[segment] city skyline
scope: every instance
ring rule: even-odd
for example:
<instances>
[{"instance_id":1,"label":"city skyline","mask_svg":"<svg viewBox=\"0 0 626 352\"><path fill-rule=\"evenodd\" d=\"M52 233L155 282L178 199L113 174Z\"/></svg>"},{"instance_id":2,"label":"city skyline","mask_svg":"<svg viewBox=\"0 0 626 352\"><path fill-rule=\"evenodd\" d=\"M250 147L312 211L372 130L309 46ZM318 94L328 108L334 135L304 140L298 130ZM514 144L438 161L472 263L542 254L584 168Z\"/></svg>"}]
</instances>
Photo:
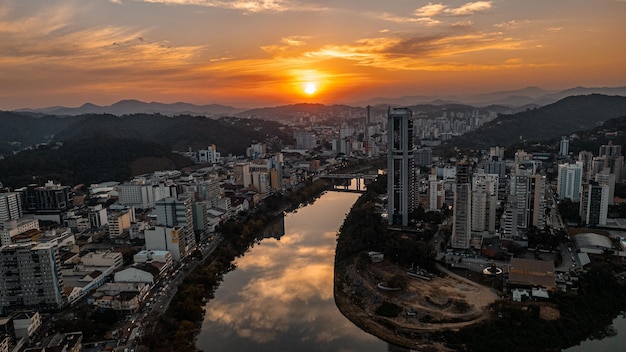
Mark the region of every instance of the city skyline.
<instances>
[{"instance_id":1,"label":"city skyline","mask_svg":"<svg viewBox=\"0 0 626 352\"><path fill-rule=\"evenodd\" d=\"M59 105L78 106L87 102L106 105L125 99L170 103L182 101L198 104L220 103L243 107L252 107L301 103L352 103L373 98L412 95L474 94L536 86L551 90L583 86L605 87L626 85L626 69L622 59L626 53L626 0L528 2L494 1L396 1L392 3L345 0L339 1L242 0L232 1L202 0L108 0L28 2L9 0L0 5L0 31L4 39L0 53L0 109L37 108Z\"/></svg>"}]
</instances>

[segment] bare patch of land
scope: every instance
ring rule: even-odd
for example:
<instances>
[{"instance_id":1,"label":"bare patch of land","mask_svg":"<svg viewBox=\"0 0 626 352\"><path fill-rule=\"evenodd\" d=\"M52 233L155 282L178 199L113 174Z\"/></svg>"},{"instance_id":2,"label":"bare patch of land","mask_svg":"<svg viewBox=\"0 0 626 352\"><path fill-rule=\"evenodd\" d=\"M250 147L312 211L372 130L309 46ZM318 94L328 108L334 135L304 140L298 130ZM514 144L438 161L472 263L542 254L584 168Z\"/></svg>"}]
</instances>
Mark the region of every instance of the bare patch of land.
<instances>
[{"instance_id":1,"label":"bare patch of land","mask_svg":"<svg viewBox=\"0 0 626 352\"><path fill-rule=\"evenodd\" d=\"M358 326L388 342L409 348L418 348L424 351L448 351L442 344L429 340L429 334L435 331L446 330L456 330L489 318L488 306L499 298L495 290L459 276L440 267L443 274L428 280L410 277L406 274L406 270L388 261L370 264L365 270L357 270L354 260L336 274L335 293L337 304L342 313ZM407 288L397 291L389 291L378 288L378 284L397 274L407 275ZM383 317L375 313L382 302L391 302L402 308L402 312L396 317L392 318Z\"/></svg>"}]
</instances>

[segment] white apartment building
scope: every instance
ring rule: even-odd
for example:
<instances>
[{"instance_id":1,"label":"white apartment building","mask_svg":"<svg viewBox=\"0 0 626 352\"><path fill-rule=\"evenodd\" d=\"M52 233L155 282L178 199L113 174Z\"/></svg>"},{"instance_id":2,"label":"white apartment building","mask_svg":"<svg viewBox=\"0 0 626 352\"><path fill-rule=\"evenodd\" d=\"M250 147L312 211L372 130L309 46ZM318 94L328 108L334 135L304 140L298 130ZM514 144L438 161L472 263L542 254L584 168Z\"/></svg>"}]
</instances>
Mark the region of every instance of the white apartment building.
<instances>
[{"instance_id":1,"label":"white apartment building","mask_svg":"<svg viewBox=\"0 0 626 352\"><path fill-rule=\"evenodd\" d=\"M562 164L558 165L557 192L560 199L564 199L568 198L577 203L580 199L580 192L582 183L583 169L583 162L579 161L574 164Z\"/></svg>"},{"instance_id":2,"label":"white apartment building","mask_svg":"<svg viewBox=\"0 0 626 352\"><path fill-rule=\"evenodd\" d=\"M474 174L472 185L472 205L471 209L472 213L472 233L495 235L498 184L499 176L494 174Z\"/></svg>"},{"instance_id":3,"label":"white apartment building","mask_svg":"<svg viewBox=\"0 0 626 352\"><path fill-rule=\"evenodd\" d=\"M132 181L121 185L116 186L119 196L118 203L124 205L138 207L144 209L153 208L156 202L164 198L171 197L177 197L177 192L176 185L172 183L163 181L156 183L143 179L136 179Z\"/></svg>"},{"instance_id":4,"label":"white apartment building","mask_svg":"<svg viewBox=\"0 0 626 352\"><path fill-rule=\"evenodd\" d=\"M181 227L176 227L156 226L145 231L145 236L146 250L159 250L171 252L173 261L180 261L185 254L184 241L180 238L184 236L184 229Z\"/></svg>"}]
</instances>

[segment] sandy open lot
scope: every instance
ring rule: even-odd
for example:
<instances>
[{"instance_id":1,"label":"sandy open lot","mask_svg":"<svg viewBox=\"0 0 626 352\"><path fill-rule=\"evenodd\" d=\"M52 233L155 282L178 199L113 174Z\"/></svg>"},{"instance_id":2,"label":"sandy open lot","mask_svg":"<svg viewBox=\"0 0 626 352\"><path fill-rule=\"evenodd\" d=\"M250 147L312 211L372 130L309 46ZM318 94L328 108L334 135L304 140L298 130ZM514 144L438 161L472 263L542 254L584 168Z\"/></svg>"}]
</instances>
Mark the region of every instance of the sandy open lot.
<instances>
[{"instance_id":1,"label":"sandy open lot","mask_svg":"<svg viewBox=\"0 0 626 352\"><path fill-rule=\"evenodd\" d=\"M371 264L365 271L357 271L353 263L347 266L346 271L335 278L342 282L340 291L336 290L336 299L338 307L350 319L365 330L389 342L408 347L439 351L445 350L444 346L429 341L428 332L445 329L457 329L480 321L489 317L488 306L498 298L496 290L473 282L441 268L444 274L429 281L408 276L405 269L386 261ZM408 284L406 289L395 291L387 291L379 288L378 283L397 274L406 275ZM396 318L386 318L376 315L375 311L383 301L390 302L402 307L403 311Z\"/></svg>"}]
</instances>

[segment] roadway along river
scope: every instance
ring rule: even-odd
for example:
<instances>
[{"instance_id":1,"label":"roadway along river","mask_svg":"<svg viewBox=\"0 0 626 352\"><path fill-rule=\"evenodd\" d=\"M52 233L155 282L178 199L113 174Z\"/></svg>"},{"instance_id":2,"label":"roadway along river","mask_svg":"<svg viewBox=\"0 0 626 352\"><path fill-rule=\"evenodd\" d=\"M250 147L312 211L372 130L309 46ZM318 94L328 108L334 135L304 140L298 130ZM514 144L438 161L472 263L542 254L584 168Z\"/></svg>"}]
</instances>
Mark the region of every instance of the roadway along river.
<instances>
[{"instance_id":1,"label":"roadway along river","mask_svg":"<svg viewBox=\"0 0 626 352\"><path fill-rule=\"evenodd\" d=\"M215 294L215 298L207 303L205 318L196 344L198 349L205 351L298 351L388 351L387 343L359 329L343 316L336 307L333 296L333 265L336 242L336 234L346 215L358 197L356 193L327 192L313 204L300 209L295 213L286 215L284 221L284 235L277 239L268 237L236 261L237 269L227 274Z\"/></svg>"}]
</instances>

